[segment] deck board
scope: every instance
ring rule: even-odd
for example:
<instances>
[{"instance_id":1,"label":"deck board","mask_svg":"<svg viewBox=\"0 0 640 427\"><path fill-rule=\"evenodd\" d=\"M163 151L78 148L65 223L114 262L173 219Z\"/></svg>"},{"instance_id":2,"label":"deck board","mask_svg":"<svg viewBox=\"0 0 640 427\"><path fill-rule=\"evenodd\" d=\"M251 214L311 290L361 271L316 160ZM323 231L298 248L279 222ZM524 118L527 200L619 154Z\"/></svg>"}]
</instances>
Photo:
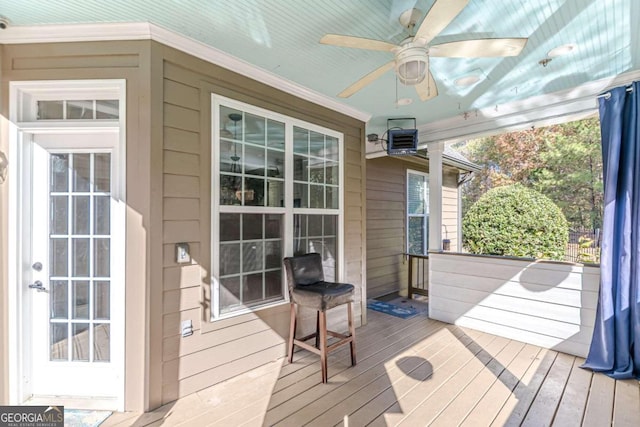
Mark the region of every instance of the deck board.
<instances>
[{"instance_id":1,"label":"deck board","mask_svg":"<svg viewBox=\"0 0 640 427\"><path fill-rule=\"evenodd\" d=\"M575 358L573 366L569 378L553 422L553 426L560 427L580 426L582 422L586 405L586 400L593 375L591 371L581 369L580 366L584 363L584 359L580 358Z\"/></svg>"},{"instance_id":2,"label":"deck board","mask_svg":"<svg viewBox=\"0 0 640 427\"><path fill-rule=\"evenodd\" d=\"M529 408L535 397L558 353L554 351L544 350L539 353L537 358L530 366L522 379L511 394L491 424L491 426L520 426L529 409Z\"/></svg>"},{"instance_id":3,"label":"deck board","mask_svg":"<svg viewBox=\"0 0 640 427\"><path fill-rule=\"evenodd\" d=\"M351 367L348 346L336 350L329 356L329 383L321 384L319 357L306 351L297 352L291 365L283 358L144 414L115 414L104 422L103 427L126 426L258 426L341 425L358 426L433 425L496 426L545 425L568 426L636 426L640 415L640 388L637 380L618 381L581 369L582 359L535 346L469 329L446 324L420 316L405 320L375 312L368 312L369 323L356 331L358 365Z\"/></svg>"},{"instance_id":4,"label":"deck board","mask_svg":"<svg viewBox=\"0 0 640 427\"><path fill-rule=\"evenodd\" d=\"M616 381L613 418L613 425L617 427L622 426L637 426L640 421L640 389L638 386L638 381L632 380L625 380L621 381Z\"/></svg>"},{"instance_id":5,"label":"deck board","mask_svg":"<svg viewBox=\"0 0 640 427\"><path fill-rule=\"evenodd\" d=\"M528 411L522 424L523 427L534 427L542 425L548 426L552 424L556 411L566 385L575 357L564 353L559 353L556 358L548 374L538 392Z\"/></svg>"},{"instance_id":6,"label":"deck board","mask_svg":"<svg viewBox=\"0 0 640 427\"><path fill-rule=\"evenodd\" d=\"M595 427L609 424L612 418L613 412L614 393L616 381L604 375L594 375L591 386L584 417L583 425L590 427Z\"/></svg>"},{"instance_id":7,"label":"deck board","mask_svg":"<svg viewBox=\"0 0 640 427\"><path fill-rule=\"evenodd\" d=\"M536 359L541 349L533 345L527 344L521 350L510 365L504 370L481 399L477 402L475 406L467 415L461 425L466 427L490 425L522 378L525 373Z\"/></svg>"},{"instance_id":8,"label":"deck board","mask_svg":"<svg viewBox=\"0 0 640 427\"><path fill-rule=\"evenodd\" d=\"M513 361L525 344L520 342L511 341L500 353L496 355L468 385L464 389L438 416L431 425L444 427L454 425L460 425L476 404L484 395L505 370L508 365Z\"/></svg>"},{"instance_id":9,"label":"deck board","mask_svg":"<svg viewBox=\"0 0 640 427\"><path fill-rule=\"evenodd\" d=\"M325 413L327 407L332 407L332 411L341 410L333 407L348 401L347 408L353 405L353 395L358 393L364 396L379 388L384 394L384 385L389 386L389 381L385 381L385 375L389 375L385 364L396 364L408 372L414 372L426 363L422 363L427 353L436 354L445 349L449 349L451 345L457 339L446 329L437 331L432 345L426 346L413 355L408 351L401 353L394 359L387 361L382 360L375 368L370 370L359 378L345 384L300 410L285 420L285 424L291 423L295 424L300 420L313 420ZM373 372L378 374L373 381L367 382L371 377ZM366 392L360 393L358 392L366 386ZM396 370L390 374L398 376ZM341 412L338 416L345 416Z\"/></svg>"}]
</instances>

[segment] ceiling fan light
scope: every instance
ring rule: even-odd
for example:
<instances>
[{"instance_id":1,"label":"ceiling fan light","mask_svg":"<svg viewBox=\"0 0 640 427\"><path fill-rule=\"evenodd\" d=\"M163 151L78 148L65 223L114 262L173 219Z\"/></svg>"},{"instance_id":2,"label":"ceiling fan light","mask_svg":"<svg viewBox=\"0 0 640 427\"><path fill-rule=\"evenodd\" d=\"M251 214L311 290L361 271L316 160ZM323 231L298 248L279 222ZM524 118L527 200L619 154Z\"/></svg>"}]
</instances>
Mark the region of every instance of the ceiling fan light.
<instances>
[{"instance_id":1,"label":"ceiling fan light","mask_svg":"<svg viewBox=\"0 0 640 427\"><path fill-rule=\"evenodd\" d=\"M424 48L412 47L399 52L396 58L396 71L398 78L402 84L409 86L417 85L424 80L428 70L428 56Z\"/></svg>"}]
</instances>

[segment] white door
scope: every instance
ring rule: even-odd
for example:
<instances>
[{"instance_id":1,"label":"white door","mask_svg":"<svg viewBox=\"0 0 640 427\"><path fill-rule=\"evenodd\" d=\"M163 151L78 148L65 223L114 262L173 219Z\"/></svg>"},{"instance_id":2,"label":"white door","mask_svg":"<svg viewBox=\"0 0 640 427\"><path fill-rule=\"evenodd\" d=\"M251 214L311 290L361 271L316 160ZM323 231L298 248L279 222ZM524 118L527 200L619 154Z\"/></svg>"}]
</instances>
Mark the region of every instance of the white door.
<instances>
[{"instance_id":1,"label":"white door","mask_svg":"<svg viewBox=\"0 0 640 427\"><path fill-rule=\"evenodd\" d=\"M124 353L123 345L124 289L122 264L124 225L119 213L117 155L118 132L106 132L55 134L40 133L31 135L31 188L29 205L31 227L25 227L25 239L30 242L25 288L27 307L23 328L28 349L27 366L32 366L27 380L32 396L97 397L119 399L122 394L123 375L122 364Z\"/></svg>"}]
</instances>

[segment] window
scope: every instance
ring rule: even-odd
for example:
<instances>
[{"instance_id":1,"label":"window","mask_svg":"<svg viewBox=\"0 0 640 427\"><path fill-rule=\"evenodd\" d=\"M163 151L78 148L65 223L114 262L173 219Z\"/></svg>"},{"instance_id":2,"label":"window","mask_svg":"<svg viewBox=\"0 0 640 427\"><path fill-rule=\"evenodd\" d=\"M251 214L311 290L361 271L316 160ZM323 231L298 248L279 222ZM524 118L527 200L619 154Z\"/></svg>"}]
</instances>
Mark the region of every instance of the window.
<instances>
[{"instance_id":1,"label":"window","mask_svg":"<svg viewBox=\"0 0 640 427\"><path fill-rule=\"evenodd\" d=\"M423 255L427 253L428 247L429 192L428 187L428 175L424 173L410 170L407 173L407 221L406 225L407 233L407 253Z\"/></svg>"},{"instance_id":2,"label":"window","mask_svg":"<svg viewBox=\"0 0 640 427\"><path fill-rule=\"evenodd\" d=\"M37 100L36 114L37 120L117 120L119 117L119 100Z\"/></svg>"},{"instance_id":3,"label":"window","mask_svg":"<svg viewBox=\"0 0 640 427\"><path fill-rule=\"evenodd\" d=\"M282 267L282 257L289 255L311 252L322 253L326 278L337 281L340 272L341 190L342 169L340 162L342 151L342 135L295 119L214 95L212 109L213 113L212 234L212 272L213 319L223 318L286 301L288 297Z\"/></svg>"}]
</instances>

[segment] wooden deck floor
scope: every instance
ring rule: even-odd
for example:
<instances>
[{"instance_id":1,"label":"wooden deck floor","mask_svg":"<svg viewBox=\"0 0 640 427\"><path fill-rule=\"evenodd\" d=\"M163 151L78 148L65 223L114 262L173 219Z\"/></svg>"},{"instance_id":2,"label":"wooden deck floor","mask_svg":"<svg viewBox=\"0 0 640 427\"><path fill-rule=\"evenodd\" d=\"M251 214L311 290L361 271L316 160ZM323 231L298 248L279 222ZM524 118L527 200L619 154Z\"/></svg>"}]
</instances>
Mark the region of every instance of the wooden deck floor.
<instances>
[{"instance_id":1,"label":"wooden deck floor","mask_svg":"<svg viewBox=\"0 0 640 427\"><path fill-rule=\"evenodd\" d=\"M368 325L356 330L358 365L349 367L348 347L335 351L329 359L329 384L320 384L319 357L304 351L297 353L292 364L279 360L224 383L212 387L146 414L113 414L103 426L147 425L214 426L276 425L281 426L332 426L337 425L370 426L459 426L580 426L640 426L640 390L638 380L615 381L605 376L580 369L583 359L515 341L418 317L406 320L370 311Z\"/></svg>"}]
</instances>

